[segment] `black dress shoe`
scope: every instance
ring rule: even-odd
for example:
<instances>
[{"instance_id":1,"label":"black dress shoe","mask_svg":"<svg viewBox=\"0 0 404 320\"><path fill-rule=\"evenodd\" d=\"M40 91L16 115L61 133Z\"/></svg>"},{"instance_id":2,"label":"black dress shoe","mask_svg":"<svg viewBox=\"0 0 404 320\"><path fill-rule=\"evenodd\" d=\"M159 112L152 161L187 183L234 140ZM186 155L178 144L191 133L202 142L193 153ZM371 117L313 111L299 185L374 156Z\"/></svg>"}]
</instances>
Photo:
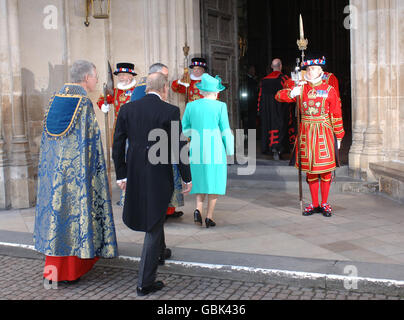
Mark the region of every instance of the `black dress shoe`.
<instances>
[{"instance_id":1,"label":"black dress shoe","mask_svg":"<svg viewBox=\"0 0 404 320\"><path fill-rule=\"evenodd\" d=\"M184 213L181 211L176 211L172 214L170 214L165 217L170 218L178 218L182 216L183 216Z\"/></svg>"},{"instance_id":2,"label":"black dress shoe","mask_svg":"<svg viewBox=\"0 0 404 320\"><path fill-rule=\"evenodd\" d=\"M195 224L200 224L202 227L202 218L199 210L197 208L194 212L194 220Z\"/></svg>"},{"instance_id":3,"label":"black dress shoe","mask_svg":"<svg viewBox=\"0 0 404 320\"><path fill-rule=\"evenodd\" d=\"M216 223L212 220L208 218L205 219L206 228L212 227L216 226Z\"/></svg>"},{"instance_id":4,"label":"black dress shoe","mask_svg":"<svg viewBox=\"0 0 404 320\"><path fill-rule=\"evenodd\" d=\"M144 296L151 293L161 290L164 286L164 283L161 281L157 281L152 284L152 285L145 287L140 288L138 287L136 288L138 297L139 296Z\"/></svg>"},{"instance_id":5,"label":"black dress shoe","mask_svg":"<svg viewBox=\"0 0 404 320\"><path fill-rule=\"evenodd\" d=\"M172 254L172 253L171 249L167 248L166 247L161 255L160 253L159 260L159 265L163 265L165 264L165 260L170 258Z\"/></svg>"},{"instance_id":6,"label":"black dress shoe","mask_svg":"<svg viewBox=\"0 0 404 320\"><path fill-rule=\"evenodd\" d=\"M80 278L73 280L68 281L70 280L67 280L61 281L58 283L68 284L69 284L69 285L78 283L80 280Z\"/></svg>"},{"instance_id":7,"label":"black dress shoe","mask_svg":"<svg viewBox=\"0 0 404 320\"><path fill-rule=\"evenodd\" d=\"M55 283L60 284L69 284L69 285L78 283L80 280L80 278L73 280L69 280L55 281ZM45 281L50 285L54 282L51 280L49 280L44 277L43 278L44 283Z\"/></svg>"}]
</instances>

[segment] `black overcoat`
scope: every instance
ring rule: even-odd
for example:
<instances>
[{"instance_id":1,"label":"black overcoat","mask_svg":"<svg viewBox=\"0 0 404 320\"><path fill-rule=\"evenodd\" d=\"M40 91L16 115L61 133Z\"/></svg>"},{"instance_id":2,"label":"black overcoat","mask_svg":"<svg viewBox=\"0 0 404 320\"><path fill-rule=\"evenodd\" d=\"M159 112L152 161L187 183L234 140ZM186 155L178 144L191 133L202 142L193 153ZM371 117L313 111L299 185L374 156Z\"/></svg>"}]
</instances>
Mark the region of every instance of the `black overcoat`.
<instances>
[{"instance_id":1,"label":"black overcoat","mask_svg":"<svg viewBox=\"0 0 404 320\"><path fill-rule=\"evenodd\" d=\"M126 192L123 213L123 222L130 228L137 231L149 232L157 222L164 217L173 193L174 187L172 163L177 163L183 182L191 182L191 175L188 161L177 157L172 158L171 145L177 145L181 151L187 142L182 133L179 108L163 101L156 94L148 94L141 99L124 105L120 108L116 124L112 153L115 166L117 180L127 178ZM126 158L125 153L126 138L128 140L129 146Z\"/></svg>"},{"instance_id":2,"label":"black overcoat","mask_svg":"<svg viewBox=\"0 0 404 320\"><path fill-rule=\"evenodd\" d=\"M262 153L267 153L275 149L279 152L288 151L288 134L289 112L289 103L281 103L275 100L276 93L283 88L283 83L287 80L286 76L279 72L274 72L261 80L260 105L259 105L261 120L261 149Z\"/></svg>"}]
</instances>

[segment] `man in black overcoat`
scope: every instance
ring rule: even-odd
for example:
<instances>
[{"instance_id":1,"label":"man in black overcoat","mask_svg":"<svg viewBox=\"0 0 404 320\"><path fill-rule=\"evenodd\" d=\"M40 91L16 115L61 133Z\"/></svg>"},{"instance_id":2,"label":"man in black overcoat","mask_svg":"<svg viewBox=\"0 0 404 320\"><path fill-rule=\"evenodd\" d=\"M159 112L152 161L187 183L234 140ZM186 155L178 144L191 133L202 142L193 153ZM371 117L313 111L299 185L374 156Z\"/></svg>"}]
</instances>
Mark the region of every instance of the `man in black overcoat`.
<instances>
[{"instance_id":1,"label":"man in black overcoat","mask_svg":"<svg viewBox=\"0 0 404 320\"><path fill-rule=\"evenodd\" d=\"M174 190L172 163L177 163L182 179L185 184L183 193L189 193L192 187L191 176L188 159L182 159L187 152L182 152L182 158L179 157L180 152L187 142L182 133L179 108L166 102L169 88L167 76L158 72L148 75L146 82L146 96L141 99L122 106L118 115L114 137L113 150L113 158L116 172L117 182L121 189L126 190L126 194L123 211L123 222L132 230L146 232L139 269L139 274L137 291L138 295L144 295L161 289L165 285L160 281L156 281L156 275L159 262L159 257L165 249L164 228L165 215ZM125 149L126 139L129 139L129 148L125 160ZM176 146L173 150L171 146Z\"/></svg>"}]
</instances>

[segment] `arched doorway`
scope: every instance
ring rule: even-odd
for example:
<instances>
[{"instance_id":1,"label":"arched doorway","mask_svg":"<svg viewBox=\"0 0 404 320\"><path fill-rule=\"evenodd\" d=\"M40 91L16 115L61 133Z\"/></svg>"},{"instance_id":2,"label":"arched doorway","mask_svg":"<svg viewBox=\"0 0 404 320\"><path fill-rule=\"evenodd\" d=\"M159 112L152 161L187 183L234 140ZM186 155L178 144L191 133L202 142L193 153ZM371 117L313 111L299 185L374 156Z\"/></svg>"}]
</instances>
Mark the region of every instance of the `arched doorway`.
<instances>
[{"instance_id":1,"label":"arched doorway","mask_svg":"<svg viewBox=\"0 0 404 320\"><path fill-rule=\"evenodd\" d=\"M238 15L239 36L247 45L245 54L240 60L240 79L245 78L248 66L254 65L257 72L257 78L260 79L268 74L268 68L273 58L280 58L283 62L283 72L288 75L293 69L299 54L296 42L299 35L299 14L303 14L305 35L309 42L308 51L323 52L327 59L327 69L336 75L339 81L340 90L343 109L344 125L346 133L341 150L341 157L342 163L347 163L349 149L352 141L351 124L351 81L350 46L350 30L345 28L347 16L344 10L349 4L349 0L307 0L303 1L295 0L238 0Z\"/></svg>"}]
</instances>

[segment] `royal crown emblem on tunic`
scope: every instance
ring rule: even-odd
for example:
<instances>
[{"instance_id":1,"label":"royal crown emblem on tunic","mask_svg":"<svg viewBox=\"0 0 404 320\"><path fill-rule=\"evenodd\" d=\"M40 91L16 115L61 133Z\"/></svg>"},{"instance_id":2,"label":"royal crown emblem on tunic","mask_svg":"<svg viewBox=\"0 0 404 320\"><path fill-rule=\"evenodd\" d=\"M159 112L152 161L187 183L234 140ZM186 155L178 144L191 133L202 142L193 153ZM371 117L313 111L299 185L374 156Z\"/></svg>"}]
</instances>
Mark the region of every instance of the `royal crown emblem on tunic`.
<instances>
[{"instance_id":1,"label":"royal crown emblem on tunic","mask_svg":"<svg viewBox=\"0 0 404 320\"><path fill-rule=\"evenodd\" d=\"M311 99L316 99L317 97L317 91L314 89L313 89L309 91L308 94L308 98Z\"/></svg>"}]
</instances>

